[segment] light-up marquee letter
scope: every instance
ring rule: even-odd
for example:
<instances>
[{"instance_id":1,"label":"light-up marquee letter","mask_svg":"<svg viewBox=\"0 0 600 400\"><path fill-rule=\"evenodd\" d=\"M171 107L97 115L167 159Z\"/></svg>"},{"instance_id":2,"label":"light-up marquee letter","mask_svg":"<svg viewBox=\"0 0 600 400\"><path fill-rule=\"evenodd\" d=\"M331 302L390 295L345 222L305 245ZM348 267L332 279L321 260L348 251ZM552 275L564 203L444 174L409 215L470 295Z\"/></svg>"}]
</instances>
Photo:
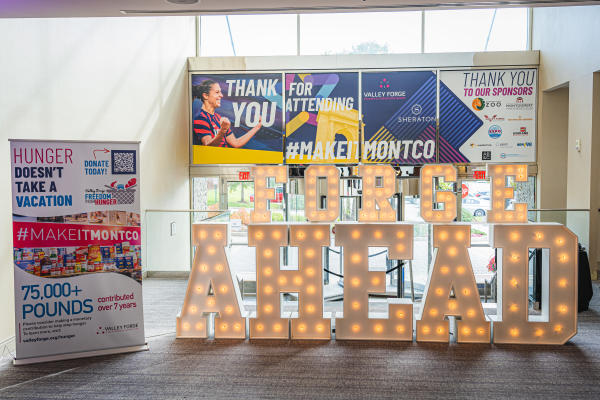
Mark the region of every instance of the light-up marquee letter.
<instances>
[{"instance_id":1,"label":"light-up marquee letter","mask_svg":"<svg viewBox=\"0 0 600 400\"><path fill-rule=\"evenodd\" d=\"M245 318L241 315L239 306L241 299L238 287L233 284L229 266L224 248L227 244L227 224L194 224L192 229L193 235L193 241L196 251L182 310L177 319L177 337L183 337L204 338L208 337L207 324L208 313L219 313L215 318L214 338L233 338L244 339L246 335L246 329Z\"/></svg>"},{"instance_id":2,"label":"light-up marquee letter","mask_svg":"<svg viewBox=\"0 0 600 400\"><path fill-rule=\"evenodd\" d=\"M445 317L453 316L461 319L457 321L457 342L490 343L490 322L486 320L480 300L467 248L470 247L471 232L470 225L460 225L437 225L433 227L433 245L437 250L434 257L434 262L424 294L424 304L421 319L416 322L417 341L444 342L449 342L449 321Z\"/></svg>"},{"instance_id":3,"label":"light-up marquee letter","mask_svg":"<svg viewBox=\"0 0 600 400\"><path fill-rule=\"evenodd\" d=\"M344 265L344 287L343 318L336 320L336 339L381 340L404 340L411 341L413 336L412 304L399 301L395 303L388 302L389 306L388 310L389 318L369 318L369 312L368 293L384 293L386 289L386 271L368 271L368 252L369 246L380 247L388 247L390 259L406 260L412 259L413 225L401 224L336 224L336 245L344 247L343 259Z\"/></svg>"},{"instance_id":4,"label":"light-up marquee letter","mask_svg":"<svg viewBox=\"0 0 600 400\"><path fill-rule=\"evenodd\" d=\"M257 260L257 317L250 320L250 338L271 338L288 339L290 318L281 318L280 293L295 292L298 296L298 318L291 319L291 331L292 339L330 339L331 335L330 319L323 319L322 258L322 247L330 244L328 225L292 225L290 232L292 246L297 246L299 253L299 265L297 270L280 270L279 252L280 246L287 246L288 240L287 225L249 225L249 246L256 246Z\"/></svg>"},{"instance_id":5,"label":"light-up marquee letter","mask_svg":"<svg viewBox=\"0 0 600 400\"><path fill-rule=\"evenodd\" d=\"M494 245L502 254L498 261L498 284L501 291L498 302L498 322L494 322L494 343L543 344L563 344L576 334L577 316L577 237L564 226L557 224L541 224L537 225L494 225ZM542 315L528 317L528 268L530 248L550 249L542 252Z\"/></svg>"},{"instance_id":6,"label":"light-up marquee letter","mask_svg":"<svg viewBox=\"0 0 600 400\"><path fill-rule=\"evenodd\" d=\"M395 170L389 165L382 166L370 165L361 165L359 168L359 173L362 178L362 184L363 196L362 209L359 213L359 222L396 221L395 213L389 201L395 192Z\"/></svg>"},{"instance_id":7,"label":"light-up marquee letter","mask_svg":"<svg viewBox=\"0 0 600 400\"><path fill-rule=\"evenodd\" d=\"M254 193L254 209L251 213L251 220L253 223L266 222L271 222L271 213L267 208L267 200L275 200L275 188L267 188L267 178L275 178L275 183L286 183L288 178L287 166L256 166L251 168L251 174L254 180L254 184L255 188Z\"/></svg>"},{"instance_id":8,"label":"light-up marquee letter","mask_svg":"<svg viewBox=\"0 0 600 400\"><path fill-rule=\"evenodd\" d=\"M515 203L514 210L505 210L505 204L506 200L514 199L514 188L506 186L506 180L507 176L514 176L517 182L527 182L527 165L488 165L488 174L492 183L492 210L488 211L487 223L504 223L527 222L527 203Z\"/></svg>"},{"instance_id":9,"label":"light-up marquee letter","mask_svg":"<svg viewBox=\"0 0 600 400\"><path fill-rule=\"evenodd\" d=\"M443 203L445 209L441 210L433 210L434 198L434 177L444 177L444 182L455 182L457 175L456 169L451 165L445 164L443 165L426 165L422 167L420 172L421 216L426 222L452 222L456 217L456 197L451 191L445 190L435 190L435 203Z\"/></svg>"},{"instance_id":10,"label":"light-up marquee letter","mask_svg":"<svg viewBox=\"0 0 600 400\"><path fill-rule=\"evenodd\" d=\"M309 221L317 222L315 221L328 222L335 221L339 215L339 170L334 166L321 166L311 165L305 171L305 215ZM318 199L320 184L324 178L327 182L326 205L325 209L321 209L321 198Z\"/></svg>"}]
</instances>

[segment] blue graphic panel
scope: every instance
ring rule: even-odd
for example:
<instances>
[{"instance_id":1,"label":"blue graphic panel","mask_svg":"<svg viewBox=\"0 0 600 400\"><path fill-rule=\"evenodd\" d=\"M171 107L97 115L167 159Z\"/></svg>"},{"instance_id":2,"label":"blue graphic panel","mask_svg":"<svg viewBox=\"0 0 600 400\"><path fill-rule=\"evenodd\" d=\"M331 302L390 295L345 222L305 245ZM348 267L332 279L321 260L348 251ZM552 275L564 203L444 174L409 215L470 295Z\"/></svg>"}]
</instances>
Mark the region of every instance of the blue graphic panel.
<instances>
[{"instance_id":1,"label":"blue graphic panel","mask_svg":"<svg viewBox=\"0 0 600 400\"><path fill-rule=\"evenodd\" d=\"M469 159L463 154L459 150L462 145L483 125L483 121L472 111L440 80L440 104L439 137L439 163L448 163L469 162Z\"/></svg>"},{"instance_id":2,"label":"blue graphic panel","mask_svg":"<svg viewBox=\"0 0 600 400\"><path fill-rule=\"evenodd\" d=\"M436 88L436 75L431 71L391 71L362 73L362 108L364 125L364 140L363 144L365 151L363 161L368 162L384 162L398 164L419 164L435 162Z\"/></svg>"}]
</instances>

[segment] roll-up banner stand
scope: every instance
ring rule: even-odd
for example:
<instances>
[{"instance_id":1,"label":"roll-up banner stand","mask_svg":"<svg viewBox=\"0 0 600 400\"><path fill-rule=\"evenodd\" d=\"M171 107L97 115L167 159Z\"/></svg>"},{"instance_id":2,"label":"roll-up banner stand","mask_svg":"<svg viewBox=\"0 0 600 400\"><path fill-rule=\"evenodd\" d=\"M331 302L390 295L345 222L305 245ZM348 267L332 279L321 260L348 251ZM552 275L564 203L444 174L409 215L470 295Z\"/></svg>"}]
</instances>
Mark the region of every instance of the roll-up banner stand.
<instances>
[{"instance_id":1,"label":"roll-up banner stand","mask_svg":"<svg viewBox=\"0 0 600 400\"><path fill-rule=\"evenodd\" d=\"M146 350L143 315L139 172L139 142L99 142L10 140L10 149L12 184L16 352L15 365L132 351Z\"/></svg>"}]
</instances>

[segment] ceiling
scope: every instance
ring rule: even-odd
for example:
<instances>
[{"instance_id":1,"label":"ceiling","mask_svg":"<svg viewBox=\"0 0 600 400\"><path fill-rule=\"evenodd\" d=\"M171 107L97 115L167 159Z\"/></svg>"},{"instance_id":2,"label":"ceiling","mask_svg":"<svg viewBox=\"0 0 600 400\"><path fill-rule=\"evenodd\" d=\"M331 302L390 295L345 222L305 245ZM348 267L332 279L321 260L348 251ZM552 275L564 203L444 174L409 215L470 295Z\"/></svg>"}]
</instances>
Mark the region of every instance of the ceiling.
<instances>
[{"instance_id":1,"label":"ceiling","mask_svg":"<svg viewBox=\"0 0 600 400\"><path fill-rule=\"evenodd\" d=\"M579 5L600 4L600 0L592 1L566 0L507 0L503 1L483 0L320 0L292 0L200 0L193 4L172 4L192 2L196 0L130 0L0 0L0 18L74 17L103 17L149 15L185 15L238 14L341 12L374 11L394 11L424 9L496 8L497 7Z\"/></svg>"}]
</instances>

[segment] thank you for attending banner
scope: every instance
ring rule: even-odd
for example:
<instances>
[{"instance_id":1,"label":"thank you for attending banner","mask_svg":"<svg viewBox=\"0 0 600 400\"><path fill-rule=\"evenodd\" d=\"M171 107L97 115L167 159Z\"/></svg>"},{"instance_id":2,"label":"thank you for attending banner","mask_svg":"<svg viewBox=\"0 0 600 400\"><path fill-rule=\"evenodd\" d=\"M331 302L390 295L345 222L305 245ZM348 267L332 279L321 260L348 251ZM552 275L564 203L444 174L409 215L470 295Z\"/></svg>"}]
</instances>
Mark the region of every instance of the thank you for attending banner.
<instances>
[{"instance_id":1,"label":"thank you for attending banner","mask_svg":"<svg viewBox=\"0 0 600 400\"><path fill-rule=\"evenodd\" d=\"M285 75L286 147L286 162L292 164L343 163L356 163L359 159L359 133L358 72L332 72L330 73L289 73Z\"/></svg>"},{"instance_id":2,"label":"thank you for attending banner","mask_svg":"<svg viewBox=\"0 0 600 400\"><path fill-rule=\"evenodd\" d=\"M362 92L362 108L364 124L363 162L410 164L421 164L435 162L436 124L436 75L431 71L384 71L382 72L363 72L361 88Z\"/></svg>"},{"instance_id":3,"label":"thank you for attending banner","mask_svg":"<svg viewBox=\"0 0 600 400\"><path fill-rule=\"evenodd\" d=\"M249 74L192 74L192 115L193 123L192 132L193 164L283 163L283 151L282 73L253 73Z\"/></svg>"},{"instance_id":4,"label":"thank you for attending banner","mask_svg":"<svg viewBox=\"0 0 600 400\"><path fill-rule=\"evenodd\" d=\"M66 358L74 354L144 345L141 261L139 169L139 143L125 143L35 141L12 140L10 147L12 182L16 344L16 360L23 360L62 355Z\"/></svg>"}]
</instances>

